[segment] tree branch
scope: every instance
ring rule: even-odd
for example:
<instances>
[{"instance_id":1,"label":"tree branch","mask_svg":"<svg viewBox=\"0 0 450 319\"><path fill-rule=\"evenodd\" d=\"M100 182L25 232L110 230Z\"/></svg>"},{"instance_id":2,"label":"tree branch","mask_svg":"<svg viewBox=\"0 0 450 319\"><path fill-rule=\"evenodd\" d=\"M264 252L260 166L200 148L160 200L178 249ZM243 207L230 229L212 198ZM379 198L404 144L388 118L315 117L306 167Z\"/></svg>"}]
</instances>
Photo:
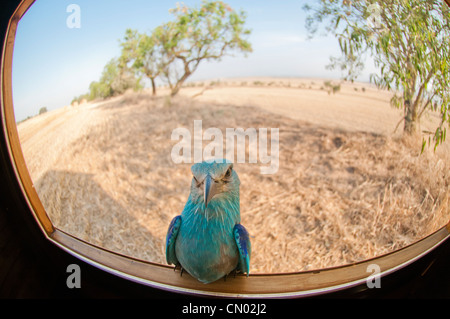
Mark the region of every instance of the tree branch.
<instances>
[{"instance_id":1,"label":"tree branch","mask_svg":"<svg viewBox=\"0 0 450 319\"><path fill-rule=\"evenodd\" d=\"M414 108L418 107L419 103L423 93L425 86L431 79L431 78L434 74L435 73L434 70L431 70L428 75L425 81L424 81L419 89L419 91L413 105ZM420 119L421 116L424 110L429 103L430 101L429 99L428 101L424 108L420 113L418 117ZM433 98L434 96L436 94L433 94Z\"/></svg>"},{"instance_id":2,"label":"tree branch","mask_svg":"<svg viewBox=\"0 0 450 319\"><path fill-rule=\"evenodd\" d=\"M428 100L426 104L423 107L418 116L419 120L426 109L427 109L428 105L429 105L436 94L436 91Z\"/></svg>"},{"instance_id":3,"label":"tree branch","mask_svg":"<svg viewBox=\"0 0 450 319\"><path fill-rule=\"evenodd\" d=\"M403 116L400 121L399 121L395 127L394 131L392 132L394 133L396 132L400 124L405 121L406 117L404 116Z\"/></svg>"}]
</instances>

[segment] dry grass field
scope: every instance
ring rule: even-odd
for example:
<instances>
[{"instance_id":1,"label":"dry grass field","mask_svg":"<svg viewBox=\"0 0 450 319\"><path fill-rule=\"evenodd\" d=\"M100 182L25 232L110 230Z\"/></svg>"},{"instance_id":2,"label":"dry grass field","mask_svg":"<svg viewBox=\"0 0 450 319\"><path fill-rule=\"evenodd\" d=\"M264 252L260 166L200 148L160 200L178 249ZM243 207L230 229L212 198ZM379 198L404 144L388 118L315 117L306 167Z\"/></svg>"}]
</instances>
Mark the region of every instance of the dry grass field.
<instances>
[{"instance_id":1,"label":"dry grass field","mask_svg":"<svg viewBox=\"0 0 450 319\"><path fill-rule=\"evenodd\" d=\"M388 106L390 95L366 84L343 84L337 94L327 94L323 79L260 79L236 79L218 83L204 82L182 90L179 96L171 99L162 89L155 98L148 93L130 93L99 103L91 103L55 110L23 122L18 127L25 158L37 191L53 223L59 228L94 244L144 260L165 263L164 248L165 235L171 219L181 212L188 196L191 177L190 164L174 164L171 158L171 149L178 142L170 140L174 128L183 127L193 131L193 120L203 120L203 128L216 127L225 132L225 128L279 128L280 163L278 173L271 175L261 175L260 164L235 164L241 183L241 221L250 232L253 252L251 266L251 273L290 272L335 266L362 260L398 249L428 235L450 220L449 194L450 156L448 142L434 153L430 148L420 155L420 140L401 138L401 129L392 133L402 114Z\"/></svg>"}]
</instances>

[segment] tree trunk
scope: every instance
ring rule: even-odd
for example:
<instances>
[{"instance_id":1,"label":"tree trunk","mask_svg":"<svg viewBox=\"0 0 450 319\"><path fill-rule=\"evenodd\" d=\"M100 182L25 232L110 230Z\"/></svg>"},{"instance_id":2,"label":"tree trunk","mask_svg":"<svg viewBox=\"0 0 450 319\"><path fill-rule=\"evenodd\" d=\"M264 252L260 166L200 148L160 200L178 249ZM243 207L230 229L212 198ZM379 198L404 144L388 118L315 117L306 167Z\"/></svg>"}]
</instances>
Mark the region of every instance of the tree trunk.
<instances>
[{"instance_id":1,"label":"tree trunk","mask_svg":"<svg viewBox=\"0 0 450 319\"><path fill-rule=\"evenodd\" d=\"M417 107L414 102L414 104L412 104L410 100L405 100L404 104L406 115L405 114L404 132L405 132L410 135L416 132L417 120Z\"/></svg>"},{"instance_id":2,"label":"tree trunk","mask_svg":"<svg viewBox=\"0 0 450 319\"><path fill-rule=\"evenodd\" d=\"M179 81L172 90L171 92L171 96L175 96L179 91L181 87L181 85L179 85Z\"/></svg>"},{"instance_id":3,"label":"tree trunk","mask_svg":"<svg viewBox=\"0 0 450 319\"><path fill-rule=\"evenodd\" d=\"M193 73L191 72L185 72L183 76L179 79L175 86L173 87L171 92L171 96L175 96L179 91L187 78Z\"/></svg>"},{"instance_id":4,"label":"tree trunk","mask_svg":"<svg viewBox=\"0 0 450 319\"><path fill-rule=\"evenodd\" d=\"M155 78L151 78L152 90L152 95L155 96L156 96L156 91Z\"/></svg>"}]
</instances>

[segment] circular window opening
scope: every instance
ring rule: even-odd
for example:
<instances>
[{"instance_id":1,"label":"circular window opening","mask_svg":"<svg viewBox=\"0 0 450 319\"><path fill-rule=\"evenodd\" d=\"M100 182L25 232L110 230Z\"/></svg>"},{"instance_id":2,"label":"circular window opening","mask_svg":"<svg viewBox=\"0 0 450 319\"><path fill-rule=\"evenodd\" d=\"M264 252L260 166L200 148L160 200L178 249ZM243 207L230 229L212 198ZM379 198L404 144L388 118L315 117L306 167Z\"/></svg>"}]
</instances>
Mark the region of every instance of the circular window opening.
<instances>
[{"instance_id":1,"label":"circular window opening","mask_svg":"<svg viewBox=\"0 0 450 319\"><path fill-rule=\"evenodd\" d=\"M442 40L448 37L448 7L423 4L401 14L414 15L414 22L390 16L389 5L331 4L335 15L324 15L325 4L276 3L272 2L231 4L215 1L180 4L130 3L103 4L99 2L65 6L36 1L22 4L22 11L29 9L16 26L11 80L18 149L12 152L17 162L22 151L26 169L17 171L30 195L30 200L47 233L54 232L53 240L84 258L91 259L90 252L95 247L120 259L134 260L166 270L166 235L171 220L183 211L195 181L191 167L199 162L213 158L228 158L239 179L240 220L249 232L252 246L249 281L269 277L280 282L292 280L291 274L309 275L356 264L361 266L358 275L343 278L354 284L368 276L366 262L380 256L390 256L417 243L426 243L425 252L447 237L449 216L449 147L444 138L448 124L448 67L448 48ZM417 36L410 44L399 30L386 28L388 21L402 23ZM432 26L425 30L422 12L431 11ZM297 292L305 279L299 279L290 289ZM328 279L323 278L315 291L325 288ZM239 277L236 292L246 285ZM414 259L410 251L401 262ZM332 25L326 37L318 34ZM74 248L69 241L81 240ZM128 276L140 277L140 270Z\"/></svg>"}]
</instances>

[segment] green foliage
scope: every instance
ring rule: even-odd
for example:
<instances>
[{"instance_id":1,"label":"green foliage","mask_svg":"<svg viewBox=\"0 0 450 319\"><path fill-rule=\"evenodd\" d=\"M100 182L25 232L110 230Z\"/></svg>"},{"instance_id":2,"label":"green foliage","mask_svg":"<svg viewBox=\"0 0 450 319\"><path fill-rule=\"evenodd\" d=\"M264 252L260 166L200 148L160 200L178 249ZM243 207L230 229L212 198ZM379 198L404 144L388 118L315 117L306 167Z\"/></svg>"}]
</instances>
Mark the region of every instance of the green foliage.
<instances>
[{"instance_id":1,"label":"green foliage","mask_svg":"<svg viewBox=\"0 0 450 319\"><path fill-rule=\"evenodd\" d=\"M124 93L127 89L132 89L136 91L142 88L141 78L135 76L135 74L125 65L124 65L120 59L111 59L105 66L103 70L99 81L94 81L90 83L89 92L73 98L70 104L80 103L84 100L89 101L97 99L103 99Z\"/></svg>"},{"instance_id":2,"label":"green foliage","mask_svg":"<svg viewBox=\"0 0 450 319\"><path fill-rule=\"evenodd\" d=\"M327 89L328 94L332 94L331 93L335 94L341 90L341 83L335 84L330 81L326 81L325 80L324 85Z\"/></svg>"},{"instance_id":3,"label":"green foliage","mask_svg":"<svg viewBox=\"0 0 450 319\"><path fill-rule=\"evenodd\" d=\"M137 90L141 88L140 79L135 77L134 75L126 66L122 65L118 59L112 59L105 65L99 81L91 82L89 89L88 100L93 100L97 98L105 98L124 93L126 90L131 89Z\"/></svg>"},{"instance_id":4,"label":"green foliage","mask_svg":"<svg viewBox=\"0 0 450 319\"><path fill-rule=\"evenodd\" d=\"M119 60L122 66L126 66L135 73L136 76L149 78L152 84L153 92L154 96L156 93L156 88L155 79L168 68L168 65L173 62L173 58L164 54L164 50L157 32L152 32L150 35L138 33L138 30L127 29L123 41L120 43L122 50Z\"/></svg>"},{"instance_id":5,"label":"green foliage","mask_svg":"<svg viewBox=\"0 0 450 319\"><path fill-rule=\"evenodd\" d=\"M220 60L223 56L228 55L235 51L240 51L246 53L252 51L251 45L245 38L250 34L250 30L244 28L246 16L244 12L236 12L228 5L221 1L203 1L201 8L190 8L184 5L177 4L177 8L170 10L175 19L160 26L154 30L154 34L162 48L166 61L171 61L163 71L162 74L172 91L172 95L177 94L179 90L188 77L197 69L202 60Z\"/></svg>"},{"instance_id":6,"label":"green foliage","mask_svg":"<svg viewBox=\"0 0 450 319\"><path fill-rule=\"evenodd\" d=\"M251 52L251 45L244 37L250 34L249 30L244 29L245 13L238 13L222 1L203 1L201 8L190 8L182 4L177 3L177 7L169 11L173 14L174 19L157 27L149 34L140 33L135 30L127 29L123 41L121 42L122 52L119 61L134 71L137 76L144 76L151 80L154 95L156 92L155 78L161 77L168 83L173 95L177 93L187 79L197 68L202 60L217 60L233 51Z\"/></svg>"},{"instance_id":7,"label":"green foliage","mask_svg":"<svg viewBox=\"0 0 450 319\"><path fill-rule=\"evenodd\" d=\"M90 93L85 93L87 94L83 94L79 96L74 97L71 102L71 105L75 105L75 103L80 103L84 100L88 101L89 100L91 99L89 97Z\"/></svg>"},{"instance_id":8,"label":"green foliage","mask_svg":"<svg viewBox=\"0 0 450 319\"><path fill-rule=\"evenodd\" d=\"M237 12L222 1L208 1L204 0L200 8L191 8L177 3L177 8L169 10L173 14L174 19L157 27L150 34L140 33L136 30L127 29L123 38L120 43L121 49L121 54L119 58L110 60L106 65L99 81L95 81L90 84L89 93L74 98L73 102L84 99L91 100L99 98L105 98L122 93L131 88L136 90L142 88L141 80L145 77L151 81L154 95L156 92L156 78L161 77L168 83L171 90L171 95L175 95L186 81L198 67L202 60L219 60L224 56L239 51L246 53L252 51L251 45L245 38L250 34L250 30L244 28L246 16L244 12Z\"/></svg>"},{"instance_id":9,"label":"green foliage","mask_svg":"<svg viewBox=\"0 0 450 319\"><path fill-rule=\"evenodd\" d=\"M46 107L42 107L41 109L40 107L39 114L40 115L46 113L48 111Z\"/></svg>"},{"instance_id":10,"label":"green foliage","mask_svg":"<svg viewBox=\"0 0 450 319\"><path fill-rule=\"evenodd\" d=\"M329 68L338 68L345 72L345 79L353 80L359 75L364 66L363 60L368 53L374 58L375 64L380 69L380 74L373 74L370 79L379 87L397 92L392 99L391 104L404 110L404 131L409 134L416 131L416 124L427 110L440 112L441 123L431 135L436 147L445 140L446 131L443 125L449 121L450 53L450 9L443 1L423 0L349 1L317 0L317 6L305 5L304 9L310 13L305 24L311 37L318 33L319 26L325 25L325 31L334 35L338 40L342 54L340 58L332 57Z\"/></svg>"}]
</instances>

